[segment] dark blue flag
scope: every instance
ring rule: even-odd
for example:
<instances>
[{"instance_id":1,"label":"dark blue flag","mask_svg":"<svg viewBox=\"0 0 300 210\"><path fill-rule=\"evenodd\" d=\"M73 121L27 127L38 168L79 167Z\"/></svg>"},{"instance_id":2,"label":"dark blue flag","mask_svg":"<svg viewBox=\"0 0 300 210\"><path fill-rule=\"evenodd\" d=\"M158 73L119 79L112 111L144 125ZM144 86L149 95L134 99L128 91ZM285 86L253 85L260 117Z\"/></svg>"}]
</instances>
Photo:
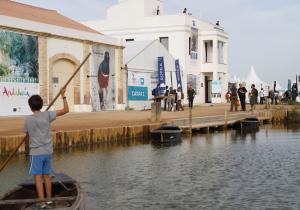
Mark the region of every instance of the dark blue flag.
<instances>
[{"instance_id":1,"label":"dark blue flag","mask_svg":"<svg viewBox=\"0 0 300 210\"><path fill-rule=\"evenodd\" d=\"M165 74L164 59L163 57L158 57L158 83L160 86L160 95L163 95L164 94L165 86Z\"/></svg>"},{"instance_id":2,"label":"dark blue flag","mask_svg":"<svg viewBox=\"0 0 300 210\"><path fill-rule=\"evenodd\" d=\"M175 62L176 75L177 83L177 88L179 88L182 92L182 83L180 70L179 59L176 59Z\"/></svg>"}]
</instances>

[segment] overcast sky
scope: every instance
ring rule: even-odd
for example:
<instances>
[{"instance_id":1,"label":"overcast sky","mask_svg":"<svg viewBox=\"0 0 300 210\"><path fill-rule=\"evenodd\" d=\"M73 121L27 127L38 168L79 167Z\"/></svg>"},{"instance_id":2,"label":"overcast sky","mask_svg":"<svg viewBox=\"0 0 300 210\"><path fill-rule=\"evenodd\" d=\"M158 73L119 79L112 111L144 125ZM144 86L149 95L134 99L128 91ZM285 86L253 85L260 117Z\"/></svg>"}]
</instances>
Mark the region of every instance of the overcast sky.
<instances>
[{"instance_id":1,"label":"overcast sky","mask_svg":"<svg viewBox=\"0 0 300 210\"><path fill-rule=\"evenodd\" d=\"M263 81L270 82L276 80L285 88L287 83L288 78L294 80L296 74L300 75L300 1L298 0L164 0L164 5L165 13L169 14L181 12L185 7L194 15L214 23L219 19L221 24L229 35L229 70L230 74L245 78L252 64ZM54 9L66 16L79 21L85 21L93 19L101 19L105 18L107 8L111 5L116 4L118 0L19 0L17 1L50 9Z\"/></svg>"}]
</instances>

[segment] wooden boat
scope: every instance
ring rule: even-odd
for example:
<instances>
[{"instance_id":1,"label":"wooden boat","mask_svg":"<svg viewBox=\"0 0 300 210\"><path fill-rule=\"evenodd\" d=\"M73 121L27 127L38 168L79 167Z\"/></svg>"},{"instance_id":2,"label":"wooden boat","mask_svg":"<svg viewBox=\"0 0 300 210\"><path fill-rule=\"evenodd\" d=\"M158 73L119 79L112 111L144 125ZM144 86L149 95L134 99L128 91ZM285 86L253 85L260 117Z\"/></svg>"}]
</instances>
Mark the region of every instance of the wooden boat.
<instances>
[{"instance_id":1,"label":"wooden boat","mask_svg":"<svg viewBox=\"0 0 300 210\"><path fill-rule=\"evenodd\" d=\"M172 125L163 125L159 128L155 129L150 132L151 134L152 143L157 144L162 144L169 143L167 144L177 143L181 141L181 135L182 131L178 126Z\"/></svg>"},{"instance_id":2,"label":"wooden boat","mask_svg":"<svg viewBox=\"0 0 300 210\"><path fill-rule=\"evenodd\" d=\"M242 130L240 131L247 132L258 131L259 129L260 121L256 118L247 118L235 124L234 128L238 129L236 130Z\"/></svg>"},{"instance_id":3,"label":"wooden boat","mask_svg":"<svg viewBox=\"0 0 300 210\"><path fill-rule=\"evenodd\" d=\"M68 176L64 174L56 174L52 179L52 191L53 197L45 201L53 201L53 209L60 210L84 210L83 193L79 184L75 180ZM40 201L37 197L37 195L34 181L32 179L21 184L9 192L4 195L0 200L0 210L32 210Z\"/></svg>"}]
</instances>

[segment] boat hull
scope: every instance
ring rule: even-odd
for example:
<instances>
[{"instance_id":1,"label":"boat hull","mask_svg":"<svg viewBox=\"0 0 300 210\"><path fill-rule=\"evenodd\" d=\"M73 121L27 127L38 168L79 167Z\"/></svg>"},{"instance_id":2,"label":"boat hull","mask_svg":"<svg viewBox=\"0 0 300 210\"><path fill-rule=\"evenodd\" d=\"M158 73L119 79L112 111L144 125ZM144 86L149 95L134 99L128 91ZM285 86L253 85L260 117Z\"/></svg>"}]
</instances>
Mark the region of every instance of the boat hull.
<instances>
[{"instance_id":1,"label":"boat hull","mask_svg":"<svg viewBox=\"0 0 300 210\"><path fill-rule=\"evenodd\" d=\"M181 142L181 135L182 131L179 127L175 126L166 125L156 129L155 129L151 131L151 135L152 143L157 144L169 144Z\"/></svg>"},{"instance_id":2,"label":"boat hull","mask_svg":"<svg viewBox=\"0 0 300 210\"><path fill-rule=\"evenodd\" d=\"M52 189L53 197L49 200L53 201L54 205L52 209L61 210L84 210L84 198L83 193L80 186L76 181L64 174L56 174L52 181ZM4 195L4 196L0 198L0 209L3 210L29 210L33 209L36 204L39 203L36 192L34 182L32 180L22 183L18 186Z\"/></svg>"}]
</instances>

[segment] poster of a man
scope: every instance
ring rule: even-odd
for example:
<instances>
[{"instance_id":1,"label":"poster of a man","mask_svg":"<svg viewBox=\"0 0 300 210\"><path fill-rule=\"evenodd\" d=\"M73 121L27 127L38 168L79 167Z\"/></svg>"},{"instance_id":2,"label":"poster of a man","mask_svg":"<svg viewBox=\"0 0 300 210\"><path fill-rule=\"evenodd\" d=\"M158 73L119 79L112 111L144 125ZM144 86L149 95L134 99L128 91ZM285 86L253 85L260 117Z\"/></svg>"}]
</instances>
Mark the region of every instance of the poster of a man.
<instances>
[{"instance_id":1,"label":"poster of a man","mask_svg":"<svg viewBox=\"0 0 300 210\"><path fill-rule=\"evenodd\" d=\"M114 80L115 70L115 53L113 48L106 47L99 45L94 45L92 49L93 51L93 64L94 66L92 75L96 76L91 80L92 91L91 96L92 94L92 102L93 110L96 111L110 110L114 109L115 105L115 84Z\"/></svg>"},{"instance_id":2,"label":"poster of a man","mask_svg":"<svg viewBox=\"0 0 300 210\"><path fill-rule=\"evenodd\" d=\"M108 90L107 91L109 80L110 67L109 64L109 52L106 51L104 57L103 61L100 64L98 70L98 82L100 89L99 87L99 92L100 106L103 111L105 108L105 102L107 98Z\"/></svg>"},{"instance_id":3,"label":"poster of a man","mask_svg":"<svg viewBox=\"0 0 300 210\"><path fill-rule=\"evenodd\" d=\"M198 56L198 30L199 29L191 27L193 28L191 28L191 32L190 47L191 45L190 51L190 55L191 59L193 59L197 60Z\"/></svg>"}]
</instances>

